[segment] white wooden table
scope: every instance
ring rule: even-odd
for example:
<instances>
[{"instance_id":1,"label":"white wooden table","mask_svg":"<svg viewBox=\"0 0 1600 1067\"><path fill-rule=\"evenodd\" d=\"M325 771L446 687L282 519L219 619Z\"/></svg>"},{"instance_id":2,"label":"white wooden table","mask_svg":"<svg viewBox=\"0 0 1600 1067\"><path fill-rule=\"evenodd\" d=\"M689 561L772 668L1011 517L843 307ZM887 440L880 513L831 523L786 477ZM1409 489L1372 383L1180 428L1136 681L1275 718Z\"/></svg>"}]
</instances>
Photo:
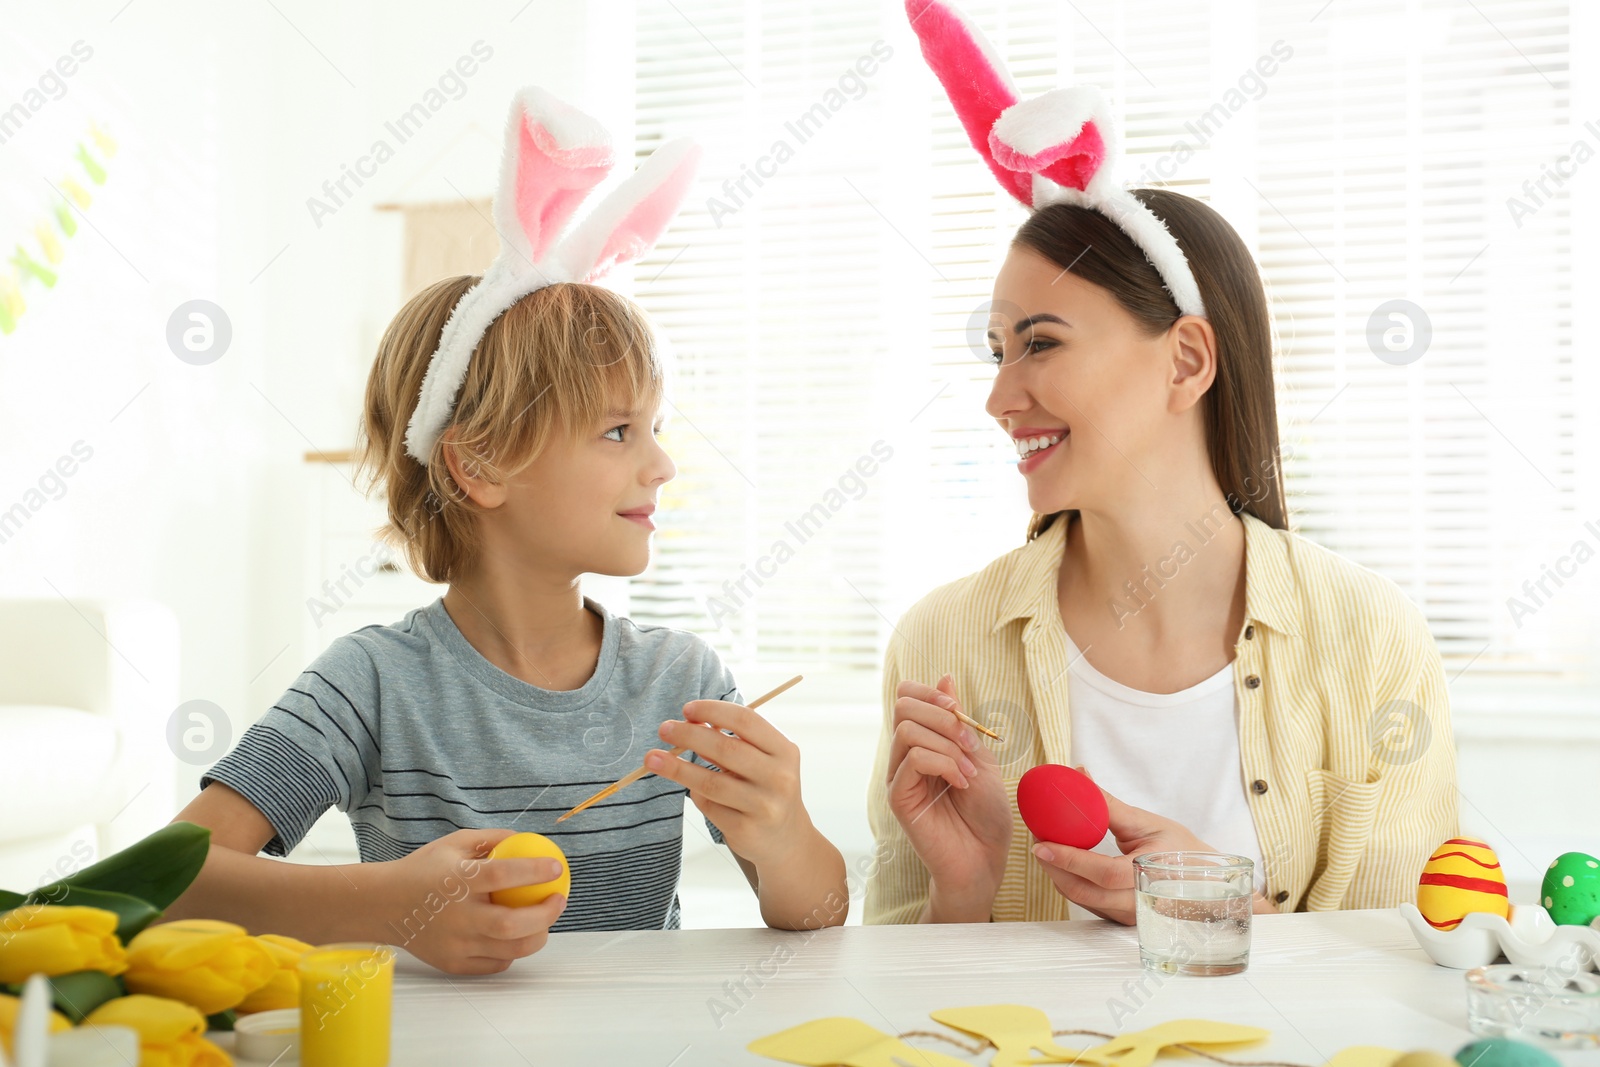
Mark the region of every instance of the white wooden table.
<instances>
[{"instance_id":1,"label":"white wooden table","mask_svg":"<svg viewBox=\"0 0 1600 1067\"><path fill-rule=\"evenodd\" d=\"M1237 1059L1280 1059L1316 1066L1345 1046L1363 1044L1452 1053L1473 1037L1466 1028L1464 972L1434 966L1418 948L1396 910L1255 916L1251 967L1238 977L1156 977L1140 970L1134 929L1098 920L1059 923L835 928L815 933L786 933L761 929L557 934L545 949L498 976L451 978L402 953L395 982L393 1066L519 1067L591 1064L668 1067L774 1063L745 1051L754 1038L829 1014L852 1016L890 1033L942 1029L927 1016L931 1009L989 1003L1021 1003L1045 1010L1056 1027L1126 1033L1172 1018L1199 1017L1258 1026L1273 1032L1270 1043L1230 1055ZM1600 1067L1600 1051L1555 1053L1571 1067ZM966 1057L952 1046L912 1041L984 1065L990 1056ZM714 998L733 1010L714 1020ZM729 995L742 979L749 994Z\"/></svg>"}]
</instances>

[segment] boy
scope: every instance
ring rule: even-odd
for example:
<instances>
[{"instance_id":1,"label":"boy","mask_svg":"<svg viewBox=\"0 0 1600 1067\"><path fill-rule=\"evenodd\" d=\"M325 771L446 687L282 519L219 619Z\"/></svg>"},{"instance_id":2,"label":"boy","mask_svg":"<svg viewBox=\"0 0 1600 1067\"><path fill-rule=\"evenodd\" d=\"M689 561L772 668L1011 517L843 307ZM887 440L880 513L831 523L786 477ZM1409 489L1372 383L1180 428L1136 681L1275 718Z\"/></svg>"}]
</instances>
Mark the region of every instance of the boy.
<instances>
[{"instance_id":1,"label":"boy","mask_svg":"<svg viewBox=\"0 0 1600 1067\"><path fill-rule=\"evenodd\" d=\"M655 437L664 376L649 325L631 301L596 285L562 281L525 294L493 320L473 349L446 427L419 463L404 439L447 320L477 277L439 281L413 298L388 326L367 386L360 467L384 486L391 536L420 575L449 586L442 598L389 626L371 626L337 639L202 780L201 794L177 817L212 828L212 850L200 875L166 917L207 916L316 943L361 939L397 943L446 972L492 974L542 947L550 930L676 928L683 800L686 791L745 871L771 927L796 929L843 923L849 900L842 857L812 825L800 798L798 749L748 707L715 652L695 635L620 619L580 593L581 573L637 574L647 565L657 492L676 470ZM552 880L560 870L555 860L481 858L514 830L540 831L562 847L572 870L572 896L521 909L492 904L491 890ZM288 865L260 857L286 855L330 804L351 814L363 863L343 866ZM675 745L692 748L695 759L650 761L651 776L557 826L556 817L640 764L647 750Z\"/></svg>"}]
</instances>

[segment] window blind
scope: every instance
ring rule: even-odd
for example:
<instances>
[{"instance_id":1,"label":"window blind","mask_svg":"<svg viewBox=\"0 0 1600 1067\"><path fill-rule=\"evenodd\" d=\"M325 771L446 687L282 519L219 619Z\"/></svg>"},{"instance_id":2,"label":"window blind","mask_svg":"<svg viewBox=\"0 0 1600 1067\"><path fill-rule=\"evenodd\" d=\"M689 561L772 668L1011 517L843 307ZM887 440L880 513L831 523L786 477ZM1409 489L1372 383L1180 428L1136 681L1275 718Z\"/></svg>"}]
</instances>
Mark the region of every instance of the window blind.
<instances>
[{"instance_id":1,"label":"window blind","mask_svg":"<svg viewBox=\"0 0 1600 1067\"><path fill-rule=\"evenodd\" d=\"M1504 201L1571 147L1576 133L1568 79L1573 23L1566 6L1532 1L1264 5L1021 1L963 5L1005 58L1023 96L1082 81L1101 86L1124 122L1125 176L1211 200L1254 248L1272 301L1279 344L1280 412L1292 522L1301 533L1396 580L1426 613L1452 672L1575 680L1595 657L1571 634L1593 632L1588 597L1552 595L1520 618L1507 601L1586 535L1578 505L1585 463L1573 384L1573 220L1559 188L1518 227ZM690 132L708 146L696 200L637 272L639 292L679 354L669 446L680 463L653 569L633 584L634 615L705 632L737 661L874 670L892 619L932 587L970 572L1021 542L1028 511L1012 447L982 408L994 371L977 358L994 274L1025 211L997 189L920 58L899 3L639 4L635 69L640 157L666 138ZM786 528L880 439L893 455L787 562L769 564ZM879 40L893 55L781 163L772 149ZM1409 300L1429 319L1378 317L1380 340L1427 335L1420 359L1381 358L1369 334L1379 306Z\"/></svg>"},{"instance_id":2,"label":"window blind","mask_svg":"<svg viewBox=\"0 0 1600 1067\"><path fill-rule=\"evenodd\" d=\"M881 83L908 60L883 47L885 8L871 5L703 3L683 6L640 4L636 34L637 134L641 156L672 136L690 132L706 148L697 189L667 236L635 273L638 292L677 352L666 443L681 471L661 495L664 517L653 569L631 584L634 617L688 627L707 636L736 664L872 671L879 663L887 624L877 608L884 589L885 474L906 458L882 429L894 384L888 341L899 317L890 273L898 267L874 209L892 195L895 170L874 150L890 123Z\"/></svg>"},{"instance_id":3,"label":"window blind","mask_svg":"<svg viewBox=\"0 0 1600 1067\"><path fill-rule=\"evenodd\" d=\"M1573 493L1579 470L1573 388L1571 219L1560 196L1531 225L1515 226L1506 202L1572 143L1569 71L1572 25L1565 4L1496 0L1475 4L1352 4L1311 23L1296 5L1261 7L1262 36L1294 39L1295 57L1259 105L1260 262L1271 289L1282 346L1283 416L1292 512L1302 533L1396 580L1426 613L1450 671L1561 679L1581 668L1570 625L1586 610L1582 597L1540 596L1547 610L1525 617L1509 600L1526 599L1520 584L1581 534ZM1421 309L1390 320L1400 349L1432 333L1425 350L1386 363L1368 336L1373 312L1397 299Z\"/></svg>"}]
</instances>

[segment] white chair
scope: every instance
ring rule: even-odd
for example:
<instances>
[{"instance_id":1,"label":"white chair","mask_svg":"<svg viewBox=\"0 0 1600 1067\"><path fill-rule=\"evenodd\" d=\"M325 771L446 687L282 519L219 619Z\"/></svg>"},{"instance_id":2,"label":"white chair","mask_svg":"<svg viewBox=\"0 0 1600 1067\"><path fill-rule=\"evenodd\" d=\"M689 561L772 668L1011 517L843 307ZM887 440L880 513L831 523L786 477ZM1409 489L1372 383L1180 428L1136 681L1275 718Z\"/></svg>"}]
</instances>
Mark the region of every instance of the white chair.
<instances>
[{"instance_id":1,"label":"white chair","mask_svg":"<svg viewBox=\"0 0 1600 1067\"><path fill-rule=\"evenodd\" d=\"M167 722L178 704L179 631L175 615L163 605L148 601L0 600L0 887L23 893L137 841L169 821L175 813L175 759L167 740Z\"/></svg>"}]
</instances>

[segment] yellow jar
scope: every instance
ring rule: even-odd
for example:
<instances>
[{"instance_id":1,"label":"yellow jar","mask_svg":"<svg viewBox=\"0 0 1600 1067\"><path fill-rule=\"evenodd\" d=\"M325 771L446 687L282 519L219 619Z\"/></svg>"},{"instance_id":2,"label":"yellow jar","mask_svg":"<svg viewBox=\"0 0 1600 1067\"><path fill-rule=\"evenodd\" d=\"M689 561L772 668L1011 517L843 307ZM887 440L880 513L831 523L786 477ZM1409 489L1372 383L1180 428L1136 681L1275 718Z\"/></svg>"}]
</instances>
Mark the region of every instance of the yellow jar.
<instances>
[{"instance_id":1,"label":"yellow jar","mask_svg":"<svg viewBox=\"0 0 1600 1067\"><path fill-rule=\"evenodd\" d=\"M339 943L316 947L302 956L296 965L300 976L300 1067L386 1067L390 1057L391 1017L395 952L390 946L368 943Z\"/></svg>"}]
</instances>

